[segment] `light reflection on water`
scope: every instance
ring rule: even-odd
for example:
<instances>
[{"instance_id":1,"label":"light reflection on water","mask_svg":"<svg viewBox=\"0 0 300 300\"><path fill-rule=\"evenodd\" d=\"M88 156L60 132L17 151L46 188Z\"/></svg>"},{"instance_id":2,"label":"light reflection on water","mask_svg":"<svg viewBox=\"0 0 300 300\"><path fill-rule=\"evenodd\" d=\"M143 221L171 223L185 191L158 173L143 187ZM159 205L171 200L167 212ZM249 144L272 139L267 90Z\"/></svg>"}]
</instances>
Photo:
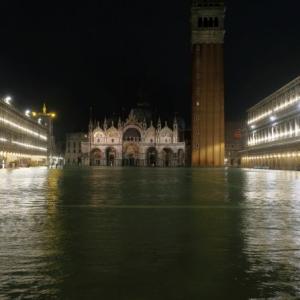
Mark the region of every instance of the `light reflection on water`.
<instances>
[{"instance_id":1,"label":"light reflection on water","mask_svg":"<svg viewBox=\"0 0 300 300\"><path fill-rule=\"evenodd\" d=\"M245 244L245 253L250 264L248 272L250 276L260 278L259 289L271 295L275 289L276 295L286 298L292 295L299 297L300 293L300 200L300 174L296 172L264 171L260 172L245 172L245 186L244 190L245 198L245 210L242 219L243 236ZM289 294L288 291L294 291Z\"/></svg>"},{"instance_id":2,"label":"light reflection on water","mask_svg":"<svg viewBox=\"0 0 300 300\"><path fill-rule=\"evenodd\" d=\"M19 297L45 297L89 299L102 297L106 299L196 299L200 297L230 299L277 297L287 298L300 296L300 181L300 173L263 170L228 170L166 169L98 169L51 170L38 169L0 170L0 299L9 299Z\"/></svg>"}]
</instances>

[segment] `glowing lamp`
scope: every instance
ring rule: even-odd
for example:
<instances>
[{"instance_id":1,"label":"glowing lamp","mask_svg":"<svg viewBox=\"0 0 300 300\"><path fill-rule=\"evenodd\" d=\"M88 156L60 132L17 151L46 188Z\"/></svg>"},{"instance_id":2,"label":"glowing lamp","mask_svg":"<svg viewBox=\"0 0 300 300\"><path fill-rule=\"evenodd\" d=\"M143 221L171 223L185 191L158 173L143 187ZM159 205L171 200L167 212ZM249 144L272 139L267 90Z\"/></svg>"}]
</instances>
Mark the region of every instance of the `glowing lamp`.
<instances>
[{"instance_id":1,"label":"glowing lamp","mask_svg":"<svg viewBox=\"0 0 300 300\"><path fill-rule=\"evenodd\" d=\"M9 96L8 96L4 98L4 102L9 105L11 104L11 102L12 98Z\"/></svg>"}]
</instances>

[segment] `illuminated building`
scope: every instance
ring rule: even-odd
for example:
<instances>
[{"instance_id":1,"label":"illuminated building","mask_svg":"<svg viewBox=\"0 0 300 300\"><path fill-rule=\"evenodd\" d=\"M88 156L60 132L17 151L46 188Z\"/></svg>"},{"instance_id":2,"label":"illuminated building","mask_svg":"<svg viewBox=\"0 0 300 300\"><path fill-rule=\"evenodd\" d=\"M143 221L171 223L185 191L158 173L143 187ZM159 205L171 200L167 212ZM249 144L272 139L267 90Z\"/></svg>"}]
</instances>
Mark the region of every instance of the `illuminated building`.
<instances>
[{"instance_id":1,"label":"illuminated building","mask_svg":"<svg viewBox=\"0 0 300 300\"><path fill-rule=\"evenodd\" d=\"M11 105L10 101L5 101L8 97L0 101L0 167L29 166L46 165L47 161L49 140L48 135L48 128L40 123L42 122L31 118L29 110L24 114L19 111Z\"/></svg>"},{"instance_id":2,"label":"illuminated building","mask_svg":"<svg viewBox=\"0 0 300 300\"><path fill-rule=\"evenodd\" d=\"M231 122L226 122L225 125L225 162L226 166L230 166L237 167L241 165L241 152L244 148L244 143L245 135L244 126L243 122L237 121L233 121Z\"/></svg>"},{"instance_id":3,"label":"illuminated building","mask_svg":"<svg viewBox=\"0 0 300 300\"><path fill-rule=\"evenodd\" d=\"M175 117L171 129L166 122L163 126L159 118L155 126L151 120L146 118L142 109L132 109L127 119L123 121L119 118L116 122L104 120L103 124L90 122L89 127L89 131L87 135L82 133L72 134L67 136L65 160L67 164L76 164L96 166L132 166L141 167L145 166L154 167L176 167L185 165L185 142L181 142L179 124Z\"/></svg>"},{"instance_id":4,"label":"illuminated building","mask_svg":"<svg viewBox=\"0 0 300 300\"><path fill-rule=\"evenodd\" d=\"M242 163L243 167L253 167L279 169L297 170L300 169L300 77L298 77L248 110L248 118L247 122L248 128L248 138L246 150L243 152Z\"/></svg>"},{"instance_id":5,"label":"illuminated building","mask_svg":"<svg viewBox=\"0 0 300 300\"><path fill-rule=\"evenodd\" d=\"M220 0L192 0L191 22L192 28L192 150L192 166L197 167L218 167L224 165L224 64L223 60L224 26L224 1Z\"/></svg>"},{"instance_id":6,"label":"illuminated building","mask_svg":"<svg viewBox=\"0 0 300 300\"><path fill-rule=\"evenodd\" d=\"M81 144L84 143L88 142L88 137L87 133L77 132L79 133L75 133L67 134L66 141L65 162L65 163L69 165L72 164L82 164L82 155Z\"/></svg>"}]
</instances>

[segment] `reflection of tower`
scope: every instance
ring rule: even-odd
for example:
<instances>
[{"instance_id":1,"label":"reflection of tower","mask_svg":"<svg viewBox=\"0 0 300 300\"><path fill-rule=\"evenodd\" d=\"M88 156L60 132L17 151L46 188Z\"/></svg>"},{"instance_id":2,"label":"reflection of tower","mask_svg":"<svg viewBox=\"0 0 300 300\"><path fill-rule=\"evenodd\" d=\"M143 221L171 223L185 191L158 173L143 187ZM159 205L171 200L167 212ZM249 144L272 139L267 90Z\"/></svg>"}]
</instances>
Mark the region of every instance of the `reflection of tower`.
<instances>
[{"instance_id":1,"label":"reflection of tower","mask_svg":"<svg viewBox=\"0 0 300 300\"><path fill-rule=\"evenodd\" d=\"M224 32L224 1L220 0L193 0L192 5L192 16L191 20L192 30L192 111L192 166L215 167L224 165L224 71L223 54Z\"/></svg>"}]
</instances>

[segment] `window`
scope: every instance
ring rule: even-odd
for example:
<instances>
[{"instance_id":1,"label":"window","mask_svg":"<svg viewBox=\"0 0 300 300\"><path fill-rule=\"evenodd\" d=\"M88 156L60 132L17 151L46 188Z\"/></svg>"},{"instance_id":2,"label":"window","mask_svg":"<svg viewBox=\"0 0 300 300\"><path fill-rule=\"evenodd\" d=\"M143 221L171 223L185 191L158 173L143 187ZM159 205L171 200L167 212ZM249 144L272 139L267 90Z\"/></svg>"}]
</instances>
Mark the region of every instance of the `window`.
<instances>
[{"instance_id":1,"label":"window","mask_svg":"<svg viewBox=\"0 0 300 300\"><path fill-rule=\"evenodd\" d=\"M219 19L216 17L214 20L214 27L219 27Z\"/></svg>"},{"instance_id":2,"label":"window","mask_svg":"<svg viewBox=\"0 0 300 300\"><path fill-rule=\"evenodd\" d=\"M198 19L198 27L201 28L203 27L203 21L202 17Z\"/></svg>"}]
</instances>

